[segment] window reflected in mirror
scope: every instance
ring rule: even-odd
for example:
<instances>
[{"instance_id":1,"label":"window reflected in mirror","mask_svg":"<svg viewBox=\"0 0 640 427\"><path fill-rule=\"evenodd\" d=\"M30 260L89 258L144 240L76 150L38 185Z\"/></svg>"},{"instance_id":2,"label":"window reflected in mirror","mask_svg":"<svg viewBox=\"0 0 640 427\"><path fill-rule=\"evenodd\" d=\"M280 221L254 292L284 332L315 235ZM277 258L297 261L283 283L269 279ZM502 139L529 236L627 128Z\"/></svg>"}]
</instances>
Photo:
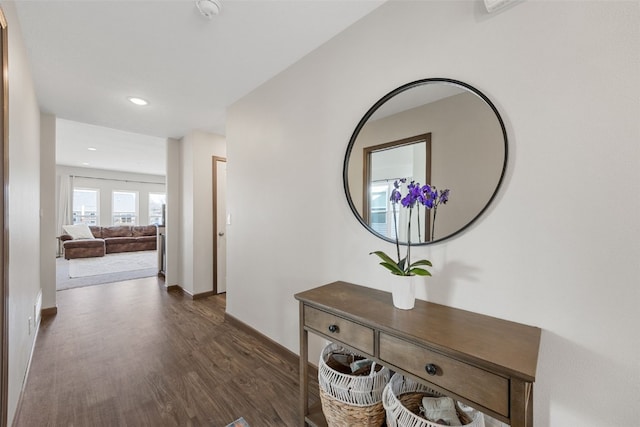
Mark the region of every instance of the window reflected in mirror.
<instances>
[{"instance_id":1,"label":"window reflected in mirror","mask_svg":"<svg viewBox=\"0 0 640 427\"><path fill-rule=\"evenodd\" d=\"M401 179L423 183L430 183L431 134L422 134L400 140L377 145L364 147L363 152L364 171L363 178L363 201L365 220L374 231L388 238L395 240L397 232L399 240L408 241L407 231L408 211L391 202L390 197L395 182ZM411 241L421 243L429 240L429 229L430 217L423 210L415 209L414 214L414 226L411 233Z\"/></svg>"}]
</instances>

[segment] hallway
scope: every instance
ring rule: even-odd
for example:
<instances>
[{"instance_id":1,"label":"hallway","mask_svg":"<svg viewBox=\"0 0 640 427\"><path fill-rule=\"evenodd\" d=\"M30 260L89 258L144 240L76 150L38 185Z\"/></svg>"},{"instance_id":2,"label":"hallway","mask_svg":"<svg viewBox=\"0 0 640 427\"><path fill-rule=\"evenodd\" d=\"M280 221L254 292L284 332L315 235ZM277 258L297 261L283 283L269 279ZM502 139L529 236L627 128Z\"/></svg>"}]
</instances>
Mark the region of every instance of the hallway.
<instances>
[{"instance_id":1,"label":"hallway","mask_svg":"<svg viewBox=\"0 0 640 427\"><path fill-rule=\"evenodd\" d=\"M124 282L58 291L58 314L42 321L27 382L15 427L64 426L223 426L242 416L252 426L292 426L297 424L298 400L298 365L292 357L283 358L282 352L224 320L225 295L193 301L178 292L166 292L161 279L153 277Z\"/></svg>"}]
</instances>

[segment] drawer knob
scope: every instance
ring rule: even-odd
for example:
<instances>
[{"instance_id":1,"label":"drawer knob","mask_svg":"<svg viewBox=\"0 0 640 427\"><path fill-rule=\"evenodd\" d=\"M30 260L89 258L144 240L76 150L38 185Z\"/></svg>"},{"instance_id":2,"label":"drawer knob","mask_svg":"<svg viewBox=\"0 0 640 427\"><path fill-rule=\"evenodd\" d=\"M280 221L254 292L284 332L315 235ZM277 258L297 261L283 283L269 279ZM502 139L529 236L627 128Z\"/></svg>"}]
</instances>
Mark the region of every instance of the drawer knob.
<instances>
[{"instance_id":1,"label":"drawer knob","mask_svg":"<svg viewBox=\"0 0 640 427\"><path fill-rule=\"evenodd\" d=\"M337 325L333 324L330 324L328 328L329 332L334 333L338 332L339 329Z\"/></svg>"},{"instance_id":2,"label":"drawer knob","mask_svg":"<svg viewBox=\"0 0 640 427\"><path fill-rule=\"evenodd\" d=\"M425 369L428 374L428 375L432 376L436 375L437 371L437 366L433 364L430 363L425 366Z\"/></svg>"}]
</instances>

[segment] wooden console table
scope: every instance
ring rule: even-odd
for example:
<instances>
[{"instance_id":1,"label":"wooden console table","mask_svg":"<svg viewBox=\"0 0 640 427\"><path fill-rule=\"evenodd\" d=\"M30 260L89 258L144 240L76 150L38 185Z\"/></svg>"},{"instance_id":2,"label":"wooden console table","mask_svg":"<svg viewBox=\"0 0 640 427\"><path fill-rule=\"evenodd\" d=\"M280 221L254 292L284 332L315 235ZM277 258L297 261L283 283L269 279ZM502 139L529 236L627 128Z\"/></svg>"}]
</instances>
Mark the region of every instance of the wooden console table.
<instances>
[{"instance_id":1,"label":"wooden console table","mask_svg":"<svg viewBox=\"0 0 640 427\"><path fill-rule=\"evenodd\" d=\"M301 425L327 426L320 405L308 408L308 335L309 331L377 361L393 370L422 382L431 388L456 399L515 427L533 427L533 393L541 329L479 314L418 300L413 310L400 310L393 307L390 293L343 282L336 282L296 294L295 298L300 301L300 403Z\"/></svg>"}]
</instances>

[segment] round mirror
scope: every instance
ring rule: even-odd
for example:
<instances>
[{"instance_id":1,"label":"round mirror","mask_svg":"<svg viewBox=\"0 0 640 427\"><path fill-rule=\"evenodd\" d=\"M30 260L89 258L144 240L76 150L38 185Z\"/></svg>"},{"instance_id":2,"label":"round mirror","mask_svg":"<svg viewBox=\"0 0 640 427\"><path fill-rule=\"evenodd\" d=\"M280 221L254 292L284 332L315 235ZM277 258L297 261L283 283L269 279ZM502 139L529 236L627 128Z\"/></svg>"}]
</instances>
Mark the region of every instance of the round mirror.
<instances>
[{"instance_id":1,"label":"round mirror","mask_svg":"<svg viewBox=\"0 0 640 427\"><path fill-rule=\"evenodd\" d=\"M379 237L395 243L397 234L400 243L406 244L410 238L411 245L425 245L447 239L459 233L476 220L487 208L495 196L504 176L507 160L507 138L504 124L496 108L486 96L468 84L451 79L434 78L416 81L402 86L387 94L372 106L358 124L348 144L343 170L344 186L348 202L354 214L367 229ZM413 209L404 209L401 202L391 200L395 188L403 195L407 194L407 185L412 182L428 188L436 203L419 204ZM439 196L448 189L448 199L444 200Z\"/></svg>"}]
</instances>

